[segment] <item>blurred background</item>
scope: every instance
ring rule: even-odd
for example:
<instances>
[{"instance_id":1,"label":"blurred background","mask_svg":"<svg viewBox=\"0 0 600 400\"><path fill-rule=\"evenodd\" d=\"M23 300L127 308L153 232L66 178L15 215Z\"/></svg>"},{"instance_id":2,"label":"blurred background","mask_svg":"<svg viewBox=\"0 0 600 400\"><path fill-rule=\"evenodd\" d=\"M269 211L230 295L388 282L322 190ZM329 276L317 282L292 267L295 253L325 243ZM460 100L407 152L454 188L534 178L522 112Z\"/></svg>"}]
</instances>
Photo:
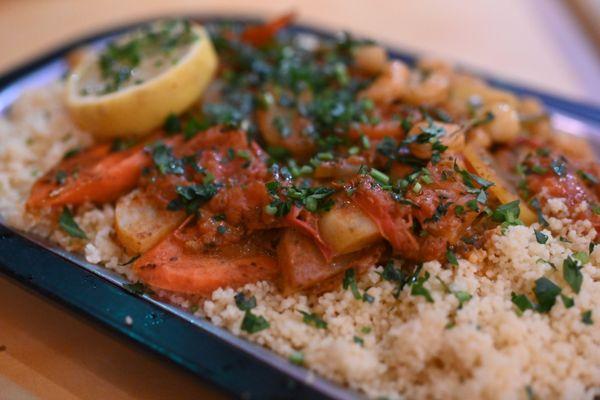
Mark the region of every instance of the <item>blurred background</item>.
<instances>
[{"instance_id":1,"label":"blurred background","mask_svg":"<svg viewBox=\"0 0 600 400\"><path fill-rule=\"evenodd\" d=\"M335 29L343 29L415 52L436 55L518 82L574 98L600 103L600 0L422 0L416 1L404 0L177 0L0 0L0 72L53 47L86 33L138 19L168 14L195 13L220 13L262 16L273 16L284 11L295 10L302 22Z\"/></svg>"},{"instance_id":2,"label":"blurred background","mask_svg":"<svg viewBox=\"0 0 600 400\"><path fill-rule=\"evenodd\" d=\"M523 84L579 100L600 104L600 0L272 0L0 0L0 74L69 40L120 24L156 16L191 13L246 15L268 18L289 10L297 11L300 22L336 30L343 29L413 52L437 56ZM197 378L131 344L95 325L21 289L0 275L0 399L194 399L223 398L221 393Z\"/></svg>"}]
</instances>

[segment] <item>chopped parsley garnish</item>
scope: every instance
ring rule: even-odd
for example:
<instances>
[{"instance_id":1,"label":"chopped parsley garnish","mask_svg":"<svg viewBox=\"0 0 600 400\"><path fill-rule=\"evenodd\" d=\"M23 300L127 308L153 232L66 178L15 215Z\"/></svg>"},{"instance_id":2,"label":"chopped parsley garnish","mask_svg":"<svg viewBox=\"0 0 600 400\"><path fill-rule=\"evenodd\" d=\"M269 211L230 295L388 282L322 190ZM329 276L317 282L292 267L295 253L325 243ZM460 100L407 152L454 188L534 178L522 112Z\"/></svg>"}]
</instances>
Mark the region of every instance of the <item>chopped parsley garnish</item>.
<instances>
[{"instance_id":1,"label":"chopped parsley garnish","mask_svg":"<svg viewBox=\"0 0 600 400\"><path fill-rule=\"evenodd\" d=\"M521 220L519 220L520 209L519 204L520 204L519 199L511 202L504 204L500 206L493 211L492 217L495 221L500 222L505 226L514 225L521 225L523 224Z\"/></svg>"},{"instance_id":2,"label":"chopped parsley garnish","mask_svg":"<svg viewBox=\"0 0 600 400\"><path fill-rule=\"evenodd\" d=\"M513 304L517 307L520 313L522 313L526 310L530 309L534 309L534 305L529 299L526 295L521 294L517 294L513 292L511 294L511 300Z\"/></svg>"},{"instance_id":3,"label":"chopped parsley garnish","mask_svg":"<svg viewBox=\"0 0 600 400\"><path fill-rule=\"evenodd\" d=\"M553 159L551 163L551 167L555 174L559 176L560 177L564 177L566 174L566 160L562 157L557 158L559 159Z\"/></svg>"},{"instance_id":4,"label":"chopped parsley garnish","mask_svg":"<svg viewBox=\"0 0 600 400\"><path fill-rule=\"evenodd\" d=\"M253 295L251 298L246 297L241 291L240 293L236 294L234 298L236 305L241 311L244 311L244 317L242 321L241 328L244 331L251 334L261 331L270 327L269 323L263 316L255 315L250 311L256 307L256 299Z\"/></svg>"},{"instance_id":5,"label":"chopped parsley garnish","mask_svg":"<svg viewBox=\"0 0 600 400\"><path fill-rule=\"evenodd\" d=\"M295 351L290 354L289 358L288 358L290 362L296 365L302 366L304 363L304 355L302 352L298 351Z\"/></svg>"},{"instance_id":6,"label":"chopped parsley garnish","mask_svg":"<svg viewBox=\"0 0 600 400\"><path fill-rule=\"evenodd\" d=\"M361 347L364 346L364 342L363 338L360 337L355 335L354 337L353 335L353 342L361 346Z\"/></svg>"},{"instance_id":7,"label":"chopped parsley garnish","mask_svg":"<svg viewBox=\"0 0 600 400\"><path fill-rule=\"evenodd\" d=\"M458 264L459 264L456 256L453 251L449 248L447 248L446 255L448 261L451 265L458 266Z\"/></svg>"},{"instance_id":8,"label":"chopped parsley garnish","mask_svg":"<svg viewBox=\"0 0 600 400\"><path fill-rule=\"evenodd\" d=\"M64 154L63 158L67 159L70 158L74 157L76 155L81 152L81 149L76 147L69 150Z\"/></svg>"},{"instance_id":9,"label":"chopped parsley garnish","mask_svg":"<svg viewBox=\"0 0 600 400\"><path fill-rule=\"evenodd\" d=\"M182 124L180 119L177 115L173 114L170 114L166 119L164 125L164 129L167 134L173 134L181 132L182 128Z\"/></svg>"},{"instance_id":10,"label":"chopped parsley garnish","mask_svg":"<svg viewBox=\"0 0 600 400\"><path fill-rule=\"evenodd\" d=\"M333 201L329 197L335 193L335 189L326 187L299 187L294 185L290 186L281 186L277 181L266 183L267 190L274 199L264 210L269 214L279 216L284 216L290 211L292 205L302 207L311 212L320 212L329 210L333 205Z\"/></svg>"},{"instance_id":11,"label":"chopped parsley garnish","mask_svg":"<svg viewBox=\"0 0 600 400\"><path fill-rule=\"evenodd\" d=\"M588 325L592 325L593 323L592 314L592 310L587 310L581 313L581 320L584 324Z\"/></svg>"},{"instance_id":12,"label":"chopped parsley garnish","mask_svg":"<svg viewBox=\"0 0 600 400\"><path fill-rule=\"evenodd\" d=\"M580 176L584 181L593 185L600 183L600 181L593 175L582 170L577 170L576 172L578 176Z\"/></svg>"},{"instance_id":13,"label":"chopped parsley garnish","mask_svg":"<svg viewBox=\"0 0 600 400\"><path fill-rule=\"evenodd\" d=\"M563 277L564 279L575 293L579 293L583 280L583 276L580 270L582 269L581 263L580 261L569 256L564 260L563 265Z\"/></svg>"},{"instance_id":14,"label":"chopped parsley garnish","mask_svg":"<svg viewBox=\"0 0 600 400\"><path fill-rule=\"evenodd\" d=\"M538 199L536 198L532 198L529 203L534 209L536 213L538 221L539 224L543 226L548 226L548 223L544 216L542 212L541 205Z\"/></svg>"},{"instance_id":15,"label":"chopped parsley garnish","mask_svg":"<svg viewBox=\"0 0 600 400\"><path fill-rule=\"evenodd\" d=\"M192 184L188 186L176 186L176 192L179 196L170 202L167 207L168 210L174 211L184 209L188 214L192 214L198 211L199 207L200 207L214 197L221 186L215 183L207 183L205 184Z\"/></svg>"},{"instance_id":16,"label":"chopped parsley garnish","mask_svg":"<svg viewBox=\"0 0 600 400\"><path fill-rule=\"evenodd\" d=\"M351 269L346 270L343 280L343 289L346 290L350 289L355 299L360 300L363 298L358 288L355 275L355 271L352 267Z\"/></svg>"},{"instance_id":17,"label":"chopped parsley garnish","mask_svg":"<svg viewBox=\"0 0 600 400\"><path fill-rule=\"evenodd\" d=\"M170 147L162 143L158 142L153 146L148 149L152 157L154 164L162 174L167 175L165 174L183 175L185 171L184 168L183 161L174 156Z\"/></svg>"},{"instance_id":18,"label":"chopped parsley garnish","mask_svg":"<svg viewBox=\"0 0 600 400\"><path fill-rule=\"evenodd\" d=\"M574 305L574 299L563 294L561 294L561 298L563 302L563 304L567 309L573 307Z\"/></svg>"},{"instance_id":19,"label":"chopped parsley garnish","mask_svg":"<svg viewBox=\"0 0 600 400\"><path fill-rule=\"evenodd\" d=\"M318 329L327 329L328 325L326 321L325 321L315 313L311 313L303 311L299 311L303 316L303 322L308 325L312 326Z\"/></svg>"},{"instance_id":20,"label":"chopped parsley garnish","mask_svg":"<svg viewBox=\"0 0 600 400\"><path fill-rule=\"evenodd\" d=\"M535 281L534 293L537 299L538 303L537 310L541 313L545 313L549 312L554 305L556 301L556 297L561 293L561 288L554 283L546 277L541 277Z\"/></svg>"},{"instance_id":21,"label":"chopped parsley garnish","mask_svg":"<svg viewBox=\"0 0 600 400\"><path fill-rule=\"evenodd\" d=\"M535 229L534 228L534 232L536 239L536 241L540 244L546 244L548 240L548 235L547 235L542 232Z\"/></svg>"},{"instance_id":22,"label":"chopped parsley garnish","mask_svg":"<svg viewBox=\"0 0 600 400\"><path fill-rule=\"evenodd\" d=\"M262 316L257 315L253 314L250 310L246 310L244 316L241 326L242 330L250 334L253 334L258 332L269 328L270 326L269 322Z\"/></svg>"},{"instance_id":23,"label":"chopped parsley garnish","mask_svg":"<svg viewBox=\"0 0 600 400\"><path fill-rule=\"evenodd\" d=\"M430 276L429 272L425 272L424 276L416 279L418 280L411 285L411 295L416 296L423 296L429 304L434 302L434 301L428 289L424 287L425 282L427 282Z\"/></svg>"},{"instance_id":24,"label":"chopped parsley garnish","mask_svg":"<svg viewBox=\"0 0 600 400\"><path fill-rule=\"evenodd\" d=\"M59 227L69 235L73 237L83 239L87 239L85 232L81 229L74 219L73 215L70 210L66 207L64 207L62 212L59 218Z\"/></svg>"},{"instance_id":25,"label":"chopped parsley garnish","mask_svg":"<svg viewBox=\"0 0 600 400\"><path fill-rule=\"evenodd\" d=\"M442 279L436 276L436 278L440 283L444 289L446 293L453 294L455 298L459 301L459 304L458 309L462 309L464 303L465 303L472 299L473 296L469 293L465 291L456 291L451 289L449 285L445 283Z\"/></svg>"},{"instance_id":26,"label":"chopped parsley garnish","mask_svg":"<svg viewBox=\"0 0 600 400\"><path fill-rule=\"evenodd\" d=\"M136 283L131 283L123 284L123 287L130 292L137 295L141 295L145 294L152 295L154 294L154 291L147 286L147 285L142 282L134 282Z\"/></svg>"},{"instance_id":27,"label":"chopped parsley garnish","mask_svg":"<svg viewBox=\"0 0 600 400\"><path fill-rule=\"evenodd\" d=\"M257 304L255 296L250 297L246 297L246 295L242 292L238 292L234 297L235 302L237 307L242 311L247 311L252 309L256 307Z\"/></svg>"},{"instance_id":28,"label":"chopped parsley garnish","mask_svg":"<svg viewBox=\"0 0 600 400\"><path fill-rule=\"evenodd\" d=\"M66 181L68 177L68 173L63 170L58 170L55 175L55 180L58 185L63 185Z\"/></svg>"}]
</instances>

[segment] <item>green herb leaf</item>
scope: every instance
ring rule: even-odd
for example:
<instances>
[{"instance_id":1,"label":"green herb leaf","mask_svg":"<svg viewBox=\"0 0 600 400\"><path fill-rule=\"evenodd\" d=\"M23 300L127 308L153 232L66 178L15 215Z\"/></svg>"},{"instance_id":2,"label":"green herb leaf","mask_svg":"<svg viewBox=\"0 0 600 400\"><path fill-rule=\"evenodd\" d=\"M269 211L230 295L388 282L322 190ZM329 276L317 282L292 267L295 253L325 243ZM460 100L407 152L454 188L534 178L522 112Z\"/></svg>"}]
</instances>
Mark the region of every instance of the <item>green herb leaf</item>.
<instances>
[{"instance_id":1,"label":"green herb leaf","mask_svg":"<svg viewBox=\"0 0 600 400\"><path fill-rule=\"evenodd\" d=\"M540 231L534 229L535 236L538 243L541 244L546 244L546 243L548 240L548 235L545 234Z\"/></svg>"},{"instance_id":2,"label":"green herb leaf","mask_svg":"<svg viewBox=\"0 0 600 400\"><path fill-rule=\"evenodd\" d=\"M166 133L171 134L177 133L181 132L182 126L181 121L178 116L174 114L170 114L166 119L164 125L164 129Z\"/></svg>"},{"instance_id":3,"label":"green herb leaf","mask_svg":"<svg viewBox=\"0 0 600 400\"><path fill-rule=\"evenodd\" d=\"M55 180L58 185L63 185L68 177L68 173L63 170L58 170L55 175Z\"/></svg>"},{"instance_id":4,"label":"green herb leaf","mask_svg":"<svg viewBox=\"0 0 600 400\"><path fill-rule=\"evenodd\" d=\"M317 314L305 312L306 311L300 311L300 312L303 316L303 322L308 325L310 325L318 329L327 329L328 324L320 317Z\"/></svg>"},{"instance_id":5,"label":"green herb leaf","mask_svg":"<svg viewBox=\"0 0 600 400\"><path fill-rule=\"evenodd\" d=\"M364 346L364 341L361 337L357 336L354 336L353 338L353 342L361 346L361 347Z\"/></svg>"},{"instance_id":6,"label":"green herb leaf","mask_svg":"<svg viewBox=\"0 0 600 400\"><path fill-rule=\"evenodd\" d=\"M554 305L556 301L556 297L561 293L561 288L554 283L546 277L541 277L535 281L534 292L538 302L537 310L542 313L547 313Z\"/></svg>"},{"instance_id":7,"label":"green herb leaf","mask_svg":"<svg viewBox=\"0 0 600 400\"><path fill-rule=\"evenodd\" d=\"M152 157L152 159L155 165L162 174L167 175L165 174L183 175L185 171L182 160L179 159L174 156L170 147L162 143L158 142L153 146L148 149Z\"/></svg>"},{"instance_id":8,"label":"green herb leaf","mask_svg":"<svg viewBox=\"0 0 600 400\"><path fill-rule=\"evenodd\" d=\"M561 298L566 309L570 308L574 306L574 299L565 295L561 294Z\"/></svg>"},{"instance_id":9,"label":"green herb leaf","mask_svg":"<svg viewBox=\"0 0 600 400\"><path fill-rule=\"evenodd\" d=\"M600 181L593 175L582 170L577 170L576 173L585 181L593 185L600 183Z\"/></svg>"},{"instance_id":10,"label":"green herb leaf","mask_svg":"<svg viewBox=\"0 0 600 400\"><path fill-rule=\"evenodd\" d=\"M563 265L563 277L568 284L575 293L579 293L583 280L583 276L580 270L582 268L579 264L578 260L574 259L569 256L564 260Z\"/></svg>"},{"instance_id":11,"label":"green herb leaf","mask_svg":"<svg viewBox=\"0 0 600 400\"><path fill-rule=\"evenodd\" d=\"M526 295L521 294L517 295L515 292L511 293L511 300L513 304L517 307L520 312L521 313L522 313L526 310L530 309L534 309L534 305L533 304Z\"/></svg>"},{"instance_id":12,"label":"green herb leaf","mask_svg":"<svg viewBox=\"0 0 600 400\"><path fill-rule=\"evenodd\" d=\"M250 297L246 297L246 295L242 292L238 292L234 297L235 303L239 310L243 311L247 311L252 309L256 307L257 304L255 296Z\"/></svg>"},{"instance_id":13,"label":"green herb leaf","mask_svg":"<svg viewBox=\"0 0 600 400\"><path fill-rule=\"evenodd\" d=\"M424 288L424 283L428 280L430 276L429 272L425 272L424 276L416 279L418 280L411 285L411 295L416 296L424 296L427 302L433 303L434 301L428 289Z\"/></svg>"},{"instance_id":14,"label":"green herb leaf","mask_svg":"<svg viewBox=\"0 0 600 400\"><path fill-rule=\"evenodd\" d=\"M241 328L244 331L251 334L264 330L270 327L269 323L264 317L257 315L253 314L250 310L246 310L242 321Z\"/></svg>"},{"instance_id":15,"label":"green herb leaf","mask_svg":"<svg viewBox=\"0 0 600 400\"><path fill-rule=\"evenodd\" d=\"M357 284L355 275L355 271L353 268L346 270L343 280L343 290L347 290L349 287L355 299L360 300L362 299L362 296L357 286Z\"/></svg>"},{"instance_id":16,"label":"green herb leaf","mask_svg":"<svg viewBox=\"0 0 600 400\"><path fill-rule=\"evenodd\" d=\"M456 297L459 302L459 307L457 308L461 309L463 306L463 304L471 300L473 296L469 293L465 291L453 291L454 296Z\"/></svg>"},{"instance_id":17,"label":"green herb leaf","mask_svg":"<svg viewBox=\"0 0 600 400\"><path fill-rule=\"evenodd\" d=\"M290 362L296 365L302 366L304 363L304 355L302 352L298 351L295 351L290 354L289 358L288 358Z\"/></svg>"},{"instance_id":18,"label":"green herb leaf","mask_svg":"<svg viewBox=\"0 0 600 400\"><path fill-rule=\"evenodd\" d=\"M453 251L449 248L447 248L446 255L447 259L449 263L455 266L458 266L459 264L456 256Z\"/></svg>"},{"instance_id":19,"label":"green herb leaf","mask_svg":"<svg viewBox=\"0 0 600 400\"><path fill-rule=\"evenodd\" d=\"M133 283L129 283L123 284L123 287L130 292L137 295L141 295L145 294L152 295L154 294L154 291L147 286L147 285L142 282L137 282Z\"/></svg>"},{"instance_id":20,"label":"green herb leaf","mask_svg":"<svg viewBox=\"0 0 600 400\"><path fill-rule=\"evenodd\" d=\"M75 221L73 216L70 210L66 207L64 207L62 212L59 218L59 225L62 230L66 232L70 236L82 239L87 239L85 232L81 229Z\"/></svg>"},{"instance_id":21,"label":"green herb leaf","mask_svg":"<svg viewBox=\"0 0 600 400\"><path fill-rule=\"evenodd\" d=\"M589 310L585 311L581 314L582 318L582 322L587 325L592 325L593 323L592 314L592 310Z\"/></svg>"},{"instance_id":22,"label":"green herb leaf","mask_svg":"<svg viewBox=\"0 0 600 400\"><path fill-rule=\"evenodd\" d=\"M529 204L533 207L536 212L538 223L543 226L548 226L548 222L547 221L544 217L542 212L541 205L538 199L534 198L530 200Z\"/></svg>"},{"instance_id":23,"label":"green herb leaf","mask_svg":"<svg viewBox=\"0 0 600 400\"><path fill-rule=\"evenodd\" d=\"M495 221L501 222L507 225L523 225L522 221L519 220L520 208L519 206L520 202L518 199L509 203L504 204L500 206L493 212L492 217Z\"/></svg>"},{"instance_id":24,"label":"green herb leaf","mask_svg":"<svg viewBox=\"0 0 600 400\"><path fill-rule=\"evenodd\" d=\"M170 202L167 207L168 210L174 211L184 209L189 214L193 214L198 211L199 207L200 207L214 197L221 186L221 185L213 183L207 183L203 184L192 184L188 186L176 186L176 192L179 196Z\"/></svg>"}]
</instances>

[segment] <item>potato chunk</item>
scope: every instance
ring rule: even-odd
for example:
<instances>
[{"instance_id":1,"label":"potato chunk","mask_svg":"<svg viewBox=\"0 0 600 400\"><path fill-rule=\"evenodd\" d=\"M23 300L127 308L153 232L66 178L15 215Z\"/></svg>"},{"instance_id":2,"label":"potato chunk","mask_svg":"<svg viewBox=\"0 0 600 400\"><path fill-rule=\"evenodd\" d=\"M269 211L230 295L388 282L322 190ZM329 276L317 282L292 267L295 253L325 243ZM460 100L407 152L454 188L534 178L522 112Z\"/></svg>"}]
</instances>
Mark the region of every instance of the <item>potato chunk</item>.
<instances>
[{"instance_id":1,"label":"potato chunk","mask_svg":"<svg viewBox=\"0 0 600 400\"><path fill-rule=\"evenodd\" d=\"M172 231L182 222L185 217L184 212L173 212L159 207L140 191L136 190L122 197L117 201L115 213L115 224L117 236L122 245L132 254L140 254L145 252L151 248Z\"/></svg>"},{"instance_id":2,"label":"potato chunk","mask_svg":"<svg viewBox=\"0 0 600 400\"><path fill-rule=\"evenodd\" d=\"M352 204L338 204L331 210L323 215L319 221L319 231L321 236L326 243L332 247L337 254L345 254L359 250L372 244L382 237L377 226L372 219L362 212L359 208Z\"/></svg>"},{"instance_id":3,"label":"potato chunk","mask_svg":"<svg viewBox=\"0 0 600 400\"><path fill-rule=\"evenodd\" d=\"M469 144L464 148L463 155L470 166L472 171L483 178L494 183L489 190L502 204L506 204L515 200L519 200L519 198L506 180L501 177L494 169L492 156L484 148ZM520 207L520 218L525 224L529 225L537 220L535 213L529 208L525 202L521 200L519 205Z\"/></svg>"}]
</instances>

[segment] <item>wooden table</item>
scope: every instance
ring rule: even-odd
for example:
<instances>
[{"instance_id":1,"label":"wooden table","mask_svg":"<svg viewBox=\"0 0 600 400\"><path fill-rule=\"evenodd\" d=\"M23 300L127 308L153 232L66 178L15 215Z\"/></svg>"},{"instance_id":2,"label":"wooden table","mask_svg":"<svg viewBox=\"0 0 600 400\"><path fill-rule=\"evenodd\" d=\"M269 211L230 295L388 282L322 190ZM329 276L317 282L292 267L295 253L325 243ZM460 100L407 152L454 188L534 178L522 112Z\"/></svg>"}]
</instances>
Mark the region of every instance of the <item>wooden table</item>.
<instances>
[{"instance_id":1,"label":"wooden table","mask_svg":"<svg viewBox=\"0 0 600 400\"><path fill-rule=\"evenodd\" d=\"M292 9L298 12L302 21L338 29L346 29L412 50L437 55L568 96L600 102L598 63L588 45L558 3L541 0L454 0L403 0L305 0L301 2L264 0L143 0L0 0L0 72L48 49L79 35L135 19L167 14L191 12L221 12L239 14L271 15ZM0 399L191 399L222 398L222 394L199 379L94 325L22 289L0 276Z\"/></svg>"}]
</instances>

